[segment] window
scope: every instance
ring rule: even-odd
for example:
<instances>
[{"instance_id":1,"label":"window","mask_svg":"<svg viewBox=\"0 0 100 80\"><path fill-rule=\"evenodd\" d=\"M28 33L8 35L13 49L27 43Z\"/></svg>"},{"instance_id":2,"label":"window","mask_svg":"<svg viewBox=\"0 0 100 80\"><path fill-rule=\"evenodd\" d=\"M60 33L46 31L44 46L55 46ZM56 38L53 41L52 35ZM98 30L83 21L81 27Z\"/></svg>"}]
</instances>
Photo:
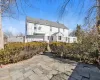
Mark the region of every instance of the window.
<instances>
[{"instance_id":1,"label":"window","mask_svg":"<svg viewBox=\"0 0 100 80\"><path fill-rule=\"evenodd\" d=\"M38 30L41 30L41 27L39 27Z\"/></svg>"},{"instance_id":2,"label":"window","mask_svg":"<svg viewBox=\"0 0 100 80\"><path fill-rule=\"evenodd\" d=\"M68 42L70 43L70 38L68 38Z\"/></svg>"},{"instance_id":3,"label":"window","mask_svg":"<svg viewBox=\"0 0 100 80\"><path fill-rule=\"evenodd\" d=\"M52 31L52 27L50 27L50 31Z\"/></svg>"},{"instance_id":4,"label":"window","mask_svg":"<svg viewBox=\"0 0 100 80\"><path fill-rule=\"evenodd\" d=\"M48 36L48 41L50 38L50 36Z\"/></svg>"},{"instance_id":5,"label":"window","mask_svg":"<svg viewBox=\"0 0 100 80\"><path fill-rule=\"evenodd\" d=\"M63 33L64 31L66 29L63 29Z\"/></svg>"},{"instance_id":6,"label":"window","mask_svg":"<svg viewBox=\"0 0 100 80\"><path fill-rule=\"evenodd\" d=\"M58 28L58 32L60 32L60 28Z\"/></svg>"},{"instance_id":7,"label":"window","mask_svg":"<svg viewBox=\"0 0 100 80\"><path fill-rule=\"evenodd\" d=\"M51 36L51 40L53 40L53 36Z\"/></svg>"},{"instance_id":8,"label":"window","mask_svg":"<svg viewBox=\"0 0 100 80\"><path fill-rule=\"evenodd\" d=\"M66 42L68 40L67 36L66 38Z\"/></svg>"},{"instance_id":9,"label":"window","mask_svg":"<svg viewBox=\"0 0 100 80\"><path fill-rule=\"evenodd\" d=\"M76 38L73 38L73 42L76 42Z\"/></svg>"},{"instance_id":10,"label":"window","mask_svg":"<svg viewBox=\"0 0 100 80\"><path fill-rule=\"evenodd\" d=\"M36 27L33 28L36 29Z\"/></svg>"},{"instance_id":11,"label":"window","mask_svg":"<svg viewBox=\"0 0 100 80\"><path fill-rule=\"evenodd\" d=\"M59 35L58 40L61 40L61 36L60 37Z\"/></svg>"}]
</instances>

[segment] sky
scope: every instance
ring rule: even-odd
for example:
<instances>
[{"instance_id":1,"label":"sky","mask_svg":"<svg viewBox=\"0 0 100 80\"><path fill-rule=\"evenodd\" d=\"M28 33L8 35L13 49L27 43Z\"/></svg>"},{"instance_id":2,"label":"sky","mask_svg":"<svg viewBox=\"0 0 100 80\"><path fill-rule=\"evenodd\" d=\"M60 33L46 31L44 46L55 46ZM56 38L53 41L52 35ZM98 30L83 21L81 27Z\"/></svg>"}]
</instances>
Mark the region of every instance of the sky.
<instances>
[{"instance_id":1,"label":"sky","mask_svg":"<svg viewBox=\"0 0 100 80\"><path fill-rule=\"evenodd\" d=\"M82 24L80 25L84 24L84 17L86 16L88 9L95 3L91 3L90 0L85 0L84 8L83 5L84 4L80 3L80 0L71 0L71 2L67 5L64 13L62 17L59 19L59 15L61 8L61 7L64 3L64 0L49 0L51 1L47 0L29 0L26 2L24 2L24 0L21 1L23 2L19 2L21 0L18 0L18 10L14 7L12 8L16 13L16 15L15 14L11 14L16 16L13 18L11 17L3 17L2 20L3 30L4 32L9 31L16 35L16 34L21 33L25 34L25 22L26 16L28 16L34 18L38 18L51 21L57 22L59 20L59 23L61 23L65 25L65 26L69 28L70 31L75 30L77 25L78 24ZM17 11L19 10L19 12Z\"/></svg>"}]
</instances>

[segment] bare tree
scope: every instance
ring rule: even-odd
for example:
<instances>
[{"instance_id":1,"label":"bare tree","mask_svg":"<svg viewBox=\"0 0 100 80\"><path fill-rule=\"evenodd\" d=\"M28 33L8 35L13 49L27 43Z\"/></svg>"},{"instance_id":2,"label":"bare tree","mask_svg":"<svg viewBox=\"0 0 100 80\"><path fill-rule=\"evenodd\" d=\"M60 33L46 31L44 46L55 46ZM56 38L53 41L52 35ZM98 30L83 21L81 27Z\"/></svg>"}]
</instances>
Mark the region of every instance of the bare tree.
<instances>
[{"instance_id":1,"label":"bare tree","mask_svg":"<svg viewBox=\"0 0 100 80\"><path fill-rule=\"evenodd\" d=\"M4 34L5 36L10 37L14 36L14 34L10 31L5 31Z\"/></svg>"},{"instance_id":2,"label":"bare tree","mask_svg":"<svg viewBox=\"0 0 100 80\"><path fill-rule=\"evenodd\" d=\"M14 17L12 16L16 13L14 13L12 7L15 6L17 10L17 13L20 13L19 7L19 3L20 3L20 7L23 12L25 12L25 10L24 10L22 5L25 4L29 7L34 8L34 4L31 3L30 0L0 0L0 49L3 48L3 39L2 24L2 16L5 17L3 16ZM90 16L93 11L93 10L97 8L97 11L95 11L99 13L98 15L100 16L100 0L90 0L90 2L98 3L96 4L98 5L94 5L90 8L92 9L89 9L89 12L87 17L86 18L88 22L89 20L91 16ZM59 20L63 15L64 13L66 8L69 3L74 4L74 0L64 0L64 2L65 3L61 4L61 8L59 12ZM86 0L79 0L79 4L81 4L81 9L82 9L84 5ZM98 23L96 24L99 24L100 20L95 21ZM9 16L6 14L10 13L10 15ZM55 1L53 0L48 0L51 1ZM98 16L96 15L95 15L96 17ZM42 0L38 0L40 1Z\"/></svg>"},{"instance_id":3,"label":"bare tree","mask_svg":"<svg viewBox=\"0 0 100 80\"><path fill-rule=\"evenodd\" d=\"M25 0L0 0L0 49L3 49L4 47L3 33L2 28L2 17L10 17L14 18L14 14L15 16L17 12L19 15L20 12L19 7L19 3L20 3L22 11L24 12L24 11L22 6L23 2L28 6L32 7L31 2L29 5L29 1ZM16 7L17 11L16 9L14 13L13 7L15 9Z\"/></svg>"},{"instance_id":4,"label":"bare tree","mask_svg":"<svg viewBox=\"0 0 100 80\"><path fill-rule=\"evenodd\" d=\"M99 27L100 23L100 0L90 0L90 3L95 3L91 5L93 6L89 6L91 7L87 9L87 13L85 19L85 27L86 25L90 26L96 25L97 27L98 32L100 35L100 25ZM62 18L63 15L65 11L67 6L68 6L68 4L74 5L74 3L72 3L73 0L64 0L64 3L62 5L60 10L59 11L59 19ZM87 5L86 0L79 0L79 4L81 4L81 6L80 11L82 11L83 7L84 9L84 7L86 3ZM76 1L74 1L74 2L75 2ZM73 7L74 7L74 6L73 5ZM79 14L80 14L80 13L79 12ZM91 24L92 24L93 25L91 25Z\"/></svg>"},{"instance_id":5,"label":"bare tree","mask_svg":"<svg viewBox=\"0 0 100 80\"><path fill-rule=\"evenodd\" d=\"M4 39L3 35L2 26L2 16L3 12L5 12L8 8L10 5L10 3L14 0L0 0L0 49L3 49L4 47L4 40L2 39Z\"/></svg>"},{"instance_id":6,"label":"bare tree","mask_svg":"<svg viewBox=\"0 0 100 80\"><path fill-rule=\"evenodd\" d=\"M1 20L2 13L1 8L0 6L0 49L4 48L4 42L3 38L2 25L2 20L1 22L2 18ZM1 2L1 0L0 1L1 6L2 5Z\"/></svg>"},{"instance_id":7,"label":"bare tree","mask_svg":"<svg viewBox=\"0 0 100 80\"><path fill-rule=\"evenodd\" d=\"M96 24L99 35L100 33L100 0L97 0L97 24Z\"/></svg>"}]
</instances>

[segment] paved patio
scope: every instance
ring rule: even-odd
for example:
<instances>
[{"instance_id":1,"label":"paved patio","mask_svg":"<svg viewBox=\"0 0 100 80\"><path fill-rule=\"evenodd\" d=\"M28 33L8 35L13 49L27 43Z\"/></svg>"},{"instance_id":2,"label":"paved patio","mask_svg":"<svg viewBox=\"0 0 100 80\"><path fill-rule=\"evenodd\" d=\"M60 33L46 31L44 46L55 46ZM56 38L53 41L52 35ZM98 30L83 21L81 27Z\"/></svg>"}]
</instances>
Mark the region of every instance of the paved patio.
<instances>
[{"instance_id":1,"label":"paved patio","mask_svg":"<svg viewBox=\"0 0 100 80\"><path fill-rule=\"evenodd\" d=\"M73 61L61 59L59 58L55 58L51 55L47 56L49 55L38 55L28 60L23 61L15 64L11 64L3 67L4 68L0 68L0 80L100 80L100 70L98 68L91 65L79 63Z\"/></svg>"}]
</instances>

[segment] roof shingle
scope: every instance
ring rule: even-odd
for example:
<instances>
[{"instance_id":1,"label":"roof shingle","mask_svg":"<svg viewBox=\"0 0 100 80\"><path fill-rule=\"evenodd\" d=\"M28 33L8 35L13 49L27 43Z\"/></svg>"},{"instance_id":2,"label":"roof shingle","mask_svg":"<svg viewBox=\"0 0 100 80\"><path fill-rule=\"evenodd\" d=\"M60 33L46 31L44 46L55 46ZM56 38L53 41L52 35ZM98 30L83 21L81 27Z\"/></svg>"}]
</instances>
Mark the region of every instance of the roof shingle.
<instances>
[{"instance_id":1,"label":"roof shingle","mask_svg":"<svg viewBox=\"0 0 100 80\"><path fill-rule=\"evenodd\" d=\"M38 19L33 18L29 17L27 17L26 20L28 22L38 24L45 25L53 27L61 28L65 29L69 29L63 24L61 24L59 23L46 20Z\"/></svg>"}]
</instances>

